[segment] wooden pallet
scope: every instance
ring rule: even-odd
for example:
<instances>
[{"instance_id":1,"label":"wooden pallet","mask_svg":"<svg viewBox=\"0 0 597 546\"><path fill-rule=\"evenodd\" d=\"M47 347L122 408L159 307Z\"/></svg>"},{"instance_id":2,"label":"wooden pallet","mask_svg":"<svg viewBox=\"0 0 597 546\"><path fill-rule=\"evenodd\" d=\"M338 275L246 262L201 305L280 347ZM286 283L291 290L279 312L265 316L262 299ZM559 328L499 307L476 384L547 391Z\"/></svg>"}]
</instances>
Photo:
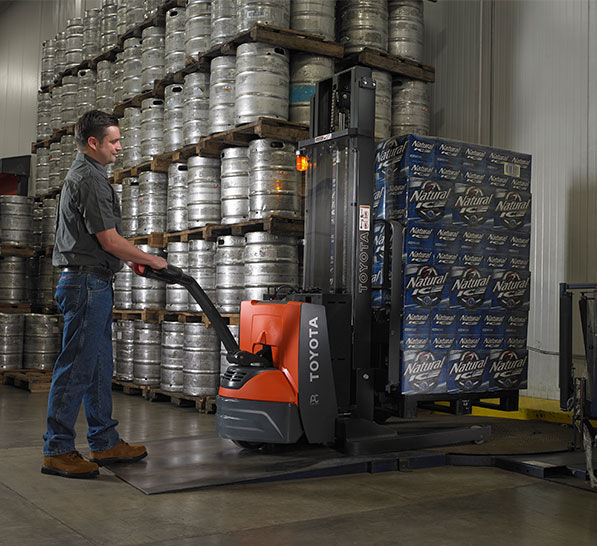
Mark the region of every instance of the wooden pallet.
<instances>
[{"instance_id":1,"label":"wooden pallet","mask_svg":"<svg viewBox=\"0 0 597 546\"><path fill-rule=\"evenodd\" d=\"M118 44L103 52L97 56L92 58L90 61L90 68L95 70L99 62L106 60L112 62L116 61L116 55L122 52L123 48Z\"/></svg>"},{"instance_id":2,"label":"wooden pallet","mask_svg":"<svg viewBox=\"0 0 597 546\"><path fill-rule=\"evenodd\" d=\"M6 243L0 243L0 256L18 256L27 258L32 257L35 253L35 248L31 245L16 244Z\"/></svg>"},{"instance_id":3,"label":"wooden pallet","mask_svg":"<svg viewBox=\"0 0 597 546\"><path fill-rule=\"evenodd\" d=\"M336 72L358 65L366 66L374 69L386 71L413 79L421 80L425 82L431 82L435 81L435 69L431 66L385 52L369 48L365 48L360 52L352 54L336 62Z\"/></svg>"},{"instance_id":4,"label":"wooden pallet","mask_svg":"<svg viewBox=\"0 0 597 546\"><path fill-rule=\"evenodd\" d=\"M165 309L153 310L129 310L113 309L113 320L143 320L147 322L155 323L167 321L171 322L192 323L202 323L207 327L211 327L212 323L203 312L170 311ZM226 323L232 325L238 325L240 322L240 314L225 313L221 315Z\"/></svg>"},{"instance_id":5,"label":"wooden pallet","mask_svg":"<svg viewBox=\"0 0 597 546\"><path fill-rule=\"evenodd\" d=\"M34 200L38 202L42 201L45 199L52 199L56 197L61 191L61 186L60 188L56 188L49 190L46 192L40 195L34 197Z\"/></svg>"},{"instance_id":6,"label":"wooden pallet","mask_svg":"<svg viewBox=\"0 0 597 546\"><path fill-rule=\"evenodd\" d=\"M112 389L121 391L125 394L130 395L141 395L145 397L147 392L151 387L143 385L137 385L130 381L123 381L115 379L112 379Z\"/></svg>"},{"instance_id":7,"label":"wooden pallet","mask_svg":"<svg viewBox=\"0 0 597 546\"><path fill-rule=\"evenodd\" d=\"M140 108L143 101L149 98L153 98L153 89L144 92L117 104L114 108L113 114L118 117L123 117L125 108L132 107Z\"/></svg>"},{"instance_id":8,"label":"wooden pallet","mask_svg":"<svg viewBox=\"0 0 597 546\"><path fill-rule=\"evenodd\" d=\"M167 244L164 232L152 232L151 234L145 235L141 235L130 238L129 239L133 244L138 245L148 245L154 248L165 248Z\"/></svg>"},{"instance_id":9,"label":"wooden pallet","mask_svg":"<svg viewBox=\"0 0 597 546\"><path fill-rule=\"evenodd\" d=\"M113 309L113 320L142 320L148 323L162 323L164 320L177 321L177 313L167 311L164 309L148 309L136 310L138 309L123 310Z\"/></svg>"},{"instance_id":10,"label":"wooden pallet","mask_svg":"<svg viewBox=\"0 0 597 546\"><path fill-rule=\"evenodd\" d=\"M31 303L16 303L0 302L0 313L14 314L31 313Z\"/></svg>"},{"instance_id":11,"label":"wooden pallet","mask_svg":"<svg viewBox=\"0 0 597 546\"><path fill-rule=\"evenodd\" d=\"M2 384L8 385L12 385L19 388L25 389L32 393L49 392L52 379L52 370L7 370L2 373Z\"/></svg>"},{"instance_id":12,"label":"wooden pallet","mask_svg":"<svg viewBox=\"0 0 597 546\"><path fill-rule=\"evenodd\" d=\"M179 407L195 407L201 413L215 413L216 409L216 395L193 396L185 394L181 392L175 392L165 391L159 388L151 387L144 393L144 397L151 402L160 402L167 401Z\"/></svg>"},{"instance_id":13,"label":"wooden pallet","mask_svg":"<svg viewBox=\"0 0 597 546\"><path fill-rule=\"evenodd\" d=\"M113 183L122 183L123 178L132 177L138 177L143 172L149 171L167 173L169 165L172 163L172 152L156 156L151 160L132 167L127 168L114 171Z\"/></svg>"},{"instance_id":14,"label":"wooden pallet","mask_svg":"<svg viewBox=\"0 0 597 546\"><path fill-rule=\"evenodd\" d=\"M196 155L212 157L219 157L220 153L223 148L234 146L241 147L247 147L251 141L257 138L271 138L294 143L309 138L309 128L301 124L272 118L260 117L258 120L248 123L240 125L232 129L226 131L215 133L207 137L201 138L196 148Z\"/></svg>"},{"instance_id":15,"label":"wooden pallet","mask_svg":"<svg viewBox=\"0 0 597 546\"><path fill-rule=\"evenodd\" d=\"M51 315L55 314L59 314L59 312L56 304L49 305L45 305L33 304L32 307L32 311L33 313L42 314L47 314Z\"/></svg>"}]
</instances>

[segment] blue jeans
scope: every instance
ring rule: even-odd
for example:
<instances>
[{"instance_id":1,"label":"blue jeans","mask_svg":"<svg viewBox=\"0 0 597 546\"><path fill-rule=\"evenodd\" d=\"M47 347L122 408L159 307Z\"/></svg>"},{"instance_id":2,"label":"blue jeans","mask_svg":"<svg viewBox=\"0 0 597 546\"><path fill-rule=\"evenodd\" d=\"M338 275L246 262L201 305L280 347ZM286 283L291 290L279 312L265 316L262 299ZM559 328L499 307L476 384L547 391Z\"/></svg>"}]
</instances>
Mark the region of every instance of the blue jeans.
<instances>
[{"instance_id":1,"label":"blue jeans","mask_svg":"<svg viewBox=\"0 0 597 546\"><path fill-rule=\"evenodd\" d=\"M121 441L115 427L119 423L112 418L112 397L111 384L113 372L112 338L112 323L113 291L110 282L92 274L66 272L61 274L55 296L59 308L65 319L61 352L55 364L48 403L47 424L43 454L47 456L55 456L75 450L75 425L82 401L88 425L87 439L92 452L110 449Z\"/></svg>"}]
</instances>

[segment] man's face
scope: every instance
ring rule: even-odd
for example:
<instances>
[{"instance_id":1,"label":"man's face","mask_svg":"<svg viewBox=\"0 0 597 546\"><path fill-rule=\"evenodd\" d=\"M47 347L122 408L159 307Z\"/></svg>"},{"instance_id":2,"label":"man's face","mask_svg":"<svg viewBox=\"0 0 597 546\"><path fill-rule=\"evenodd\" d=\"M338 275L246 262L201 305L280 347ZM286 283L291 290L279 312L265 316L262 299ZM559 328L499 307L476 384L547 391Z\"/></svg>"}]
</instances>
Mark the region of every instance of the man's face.
<instances>
[{"instance_id":1,"label":"man's face","mask_svg":"<svg viewBox=\"0 0 597 546\"><path fill-rule=\"evenodd\" d=\"M88 145L92 152L92 157L97 161L104 166L114 162L118 153L122 150L120 143L120 132L118 126L109 126L106 129L103 139L99 140L93 136L88 139Z\"/></svg>"}]
</instances>

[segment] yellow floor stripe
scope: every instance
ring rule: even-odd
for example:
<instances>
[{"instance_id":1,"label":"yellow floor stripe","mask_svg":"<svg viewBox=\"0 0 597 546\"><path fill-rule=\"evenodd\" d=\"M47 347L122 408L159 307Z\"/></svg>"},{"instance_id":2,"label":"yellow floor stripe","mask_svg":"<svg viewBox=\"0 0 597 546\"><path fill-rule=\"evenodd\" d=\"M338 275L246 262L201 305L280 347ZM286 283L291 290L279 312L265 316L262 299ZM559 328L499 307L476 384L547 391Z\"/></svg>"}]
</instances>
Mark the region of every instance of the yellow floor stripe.
<instances>
[{"instance_id":1,"label":"yellow floor stripe","mask_svg":"<svg viewBox=\"0 0 597 546\"><path fill-rule=\"evenodd\" d=\"M559 401L537 398L520 396L519 401L519 410L515 412L509 412L473 406L472 415L477 416L484 416L505 418L523 420L538 420L557 423L571 424L571 413L560 411ZM499 399L487 399L486 402L495 403L499 403ZM592 425L597 427L597 420L591 420Z\"/></svg>"}]
</instances>

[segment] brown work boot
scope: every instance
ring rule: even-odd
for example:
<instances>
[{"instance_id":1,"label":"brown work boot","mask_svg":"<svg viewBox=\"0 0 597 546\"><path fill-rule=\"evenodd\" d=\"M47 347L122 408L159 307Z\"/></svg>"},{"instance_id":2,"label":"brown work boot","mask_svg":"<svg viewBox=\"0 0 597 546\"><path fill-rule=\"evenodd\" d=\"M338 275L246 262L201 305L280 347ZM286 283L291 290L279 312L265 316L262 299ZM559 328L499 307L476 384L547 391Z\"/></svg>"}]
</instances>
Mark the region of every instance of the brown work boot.
<instances>
[{"instance_id":1,"label":"brown work boot","mask_svg":"<svg viewBox=\"0 0 597 546\"><path fill-rule=\"evenodd\" d=\"M147 456L147 451L144 445L130 445L121 439L120 443L110 449L103 451L90 453L90 460L102 466L106 464L119 463L126 463L135 462Z\"/></svg>"},{"instance_id":2,"label":"brown work boot","mask_svg":"<svg viewBox=\"0 0 597 546\"><path fill-rule=\"evenodd\" d=\"M45 474L57 475L69 478L87 479L96 477L99 473L99 468L97 464L86 460L82 457L78 451L71 452L55 456L43 456L43 465L40 471Z\"/></svg>"}]
</instances>

